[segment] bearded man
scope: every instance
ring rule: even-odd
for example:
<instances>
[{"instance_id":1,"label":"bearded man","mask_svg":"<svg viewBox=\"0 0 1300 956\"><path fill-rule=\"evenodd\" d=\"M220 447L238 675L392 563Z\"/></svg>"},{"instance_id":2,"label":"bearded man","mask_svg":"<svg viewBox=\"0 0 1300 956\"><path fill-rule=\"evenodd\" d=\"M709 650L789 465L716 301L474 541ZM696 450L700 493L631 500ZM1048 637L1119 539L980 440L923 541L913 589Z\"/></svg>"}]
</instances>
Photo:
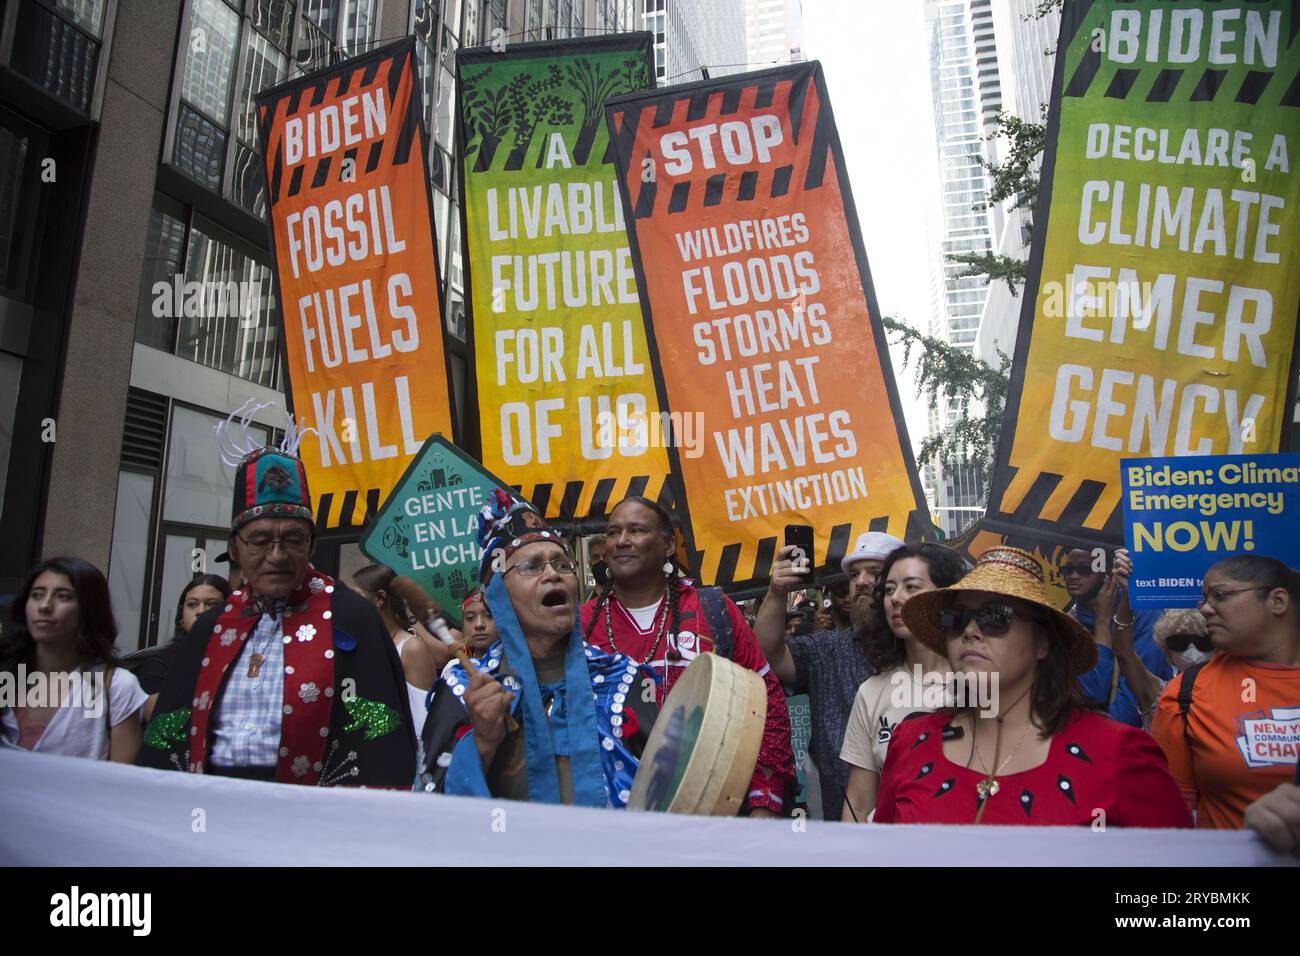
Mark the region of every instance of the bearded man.
<instances>
[{"instance_id":1,"label":"bearded man","mask_svg":"<svg viewBox=\"0 0 1300 956\"><path fill-rule=\"evenodd\" d=\"M904 542L882 531L861 534L853 551L843 557L840 567L850 580L850 626L786 638L784 610L790 589L807 585L810 569L805 562L797 566L790 561L791 545L780 549L774 562L768 592L759 611L754 630L777 677L791 693L808 693L812 728L808 751L817 769L821 796L821 819L839 820L850 768L838 756L857 689L871 674L864 643L876 616L876 588L885 559Z\"/></svg>"}]
</instances>

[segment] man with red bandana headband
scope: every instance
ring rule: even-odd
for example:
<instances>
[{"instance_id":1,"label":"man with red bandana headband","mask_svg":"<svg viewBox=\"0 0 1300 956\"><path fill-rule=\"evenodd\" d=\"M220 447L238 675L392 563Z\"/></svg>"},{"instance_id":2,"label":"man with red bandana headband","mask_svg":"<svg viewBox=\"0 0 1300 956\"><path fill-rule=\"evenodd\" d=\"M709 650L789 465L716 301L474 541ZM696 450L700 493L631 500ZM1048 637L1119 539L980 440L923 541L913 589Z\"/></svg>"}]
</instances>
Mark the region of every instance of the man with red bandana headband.
<instances>
[{"instance_id":1,"label":"man with red bandana headband","mask_svg":"<svg viewBox=\"0 0 1300 956\"><path fill-rule=\"evenodd\" d=\"M750 816L768 816L783 813L786 786L794 780L789 718L783 691L738 607L716 589L702 589L675 574L676 537L668 514L660 505L640 497L627 497L611 511L606 537L605 556L611 575L598 596L581 608L582 631L590 645L641 661L661 678L652 689L657 703L661 705L677 679L700 654L713 651L761 675L768 691L767 715L757 764L750 784L746 806ZM637 688L648 697L651 687Z\"/></svg>"}]
</instances>

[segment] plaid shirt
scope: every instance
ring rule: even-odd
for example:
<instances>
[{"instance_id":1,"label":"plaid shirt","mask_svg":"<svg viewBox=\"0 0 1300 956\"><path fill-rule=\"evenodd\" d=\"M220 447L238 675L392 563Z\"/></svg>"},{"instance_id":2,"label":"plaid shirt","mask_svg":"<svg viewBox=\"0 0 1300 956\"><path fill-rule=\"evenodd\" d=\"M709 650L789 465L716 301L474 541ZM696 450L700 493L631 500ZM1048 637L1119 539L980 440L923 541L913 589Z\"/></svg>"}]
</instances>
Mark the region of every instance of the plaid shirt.
<instances>
[{"instance_id":1,"label":"plaid shirt","mask_svg":"<svg viewBox=\"0 0 1300 956\"><path fill-rule=\"evenodd\" d=\"M229 677L215 712L209 762L221 767L276 767L279 755L284 687L284 644L280 615L263 614L229 672ZM249 677L246 661L258 652L265 658L256 677Z\"/></svg>"}]
</instances>

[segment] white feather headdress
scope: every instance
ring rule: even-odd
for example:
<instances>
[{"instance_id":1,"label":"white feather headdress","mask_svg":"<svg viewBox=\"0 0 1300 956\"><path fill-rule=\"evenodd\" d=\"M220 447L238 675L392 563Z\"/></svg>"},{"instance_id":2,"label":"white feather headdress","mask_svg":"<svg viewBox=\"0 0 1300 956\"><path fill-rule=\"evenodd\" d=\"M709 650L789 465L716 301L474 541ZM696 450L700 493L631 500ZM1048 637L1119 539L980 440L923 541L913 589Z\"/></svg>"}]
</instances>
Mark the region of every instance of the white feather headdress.
<instances>
[{"instance_id":1,"label":"white feather headdress","mask_svg":"<svg viewBox=\"0 0 1300 956\"><path fill-rule=\"evenodd\" d=\"M255 416L263 410L274 406L273 402L262 403L250 398L225 420L212 427L218 451L224 463L231 467L237 467L244 457L264 446L256 442L249 430ZM296 457L301 442L309 434L319 434L316 429L309 427L286 412L283 438L277 447L280 452Z\"/></svg>"}]
</instances>

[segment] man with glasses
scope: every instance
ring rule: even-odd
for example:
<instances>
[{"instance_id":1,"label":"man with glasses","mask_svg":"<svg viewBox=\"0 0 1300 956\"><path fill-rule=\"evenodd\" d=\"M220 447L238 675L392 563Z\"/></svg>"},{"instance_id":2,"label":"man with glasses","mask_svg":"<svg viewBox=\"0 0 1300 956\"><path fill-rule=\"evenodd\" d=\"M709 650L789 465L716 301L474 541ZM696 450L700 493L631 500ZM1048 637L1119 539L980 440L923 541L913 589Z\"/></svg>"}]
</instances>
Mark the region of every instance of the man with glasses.
<instances>
[{"instance_id":1,"label":"man with glasses","mask_svg":"<svg viewBox=\"0 0 1300 956\"><path fill-rule=\"evenodd\" d=\"M1123 548L1106 557L1112 571L1097 570L1094 554L1086 549L1072 549L1058 567L1067 591L1074 602L1072 615L1092 633L1098 650L1098 663L1080 678L1081 689L1090 702L1106 710L1112 718L1135 727L1142 727L1143 716L1150 713L1156 701L1162 681L1169 681L1174 672L1152 633L1159 611L1134 610L1129 606L1127 585L1132 563Z\"/></svg>"},{"instance_id":2,"label":"man with glasses","mask_svg":"<svg viewBox=\"0 0 1300 956\"><path fill-rule=\"evenodd\" d=\"M624 809L656 711L651 671L621 654L608 654L585 644L578 628L578 568L562 536L553 529L513 525L499 494L480 521L479 536L487 568L486 603L500 636L475 662L450 664L434 688L421 740L418 785L427 792Z\"/></svg>"},{"instance_id":3,"label":"man with glasses","mask_svg":"<svg viewBox=\"0 0 1300 956\"><path fill-rule=\"evenodd\" d=\"M202 615L181 644L146 733L138 763L152 767L285 783L409 788L414 775L415 740L401 667L383 622L371 604L313 567L314 517L303 464L292 452L269 446L246 453L237 464L229 554L243 571L244 585L223 604Z\"/></svg>"}]
</instances>

